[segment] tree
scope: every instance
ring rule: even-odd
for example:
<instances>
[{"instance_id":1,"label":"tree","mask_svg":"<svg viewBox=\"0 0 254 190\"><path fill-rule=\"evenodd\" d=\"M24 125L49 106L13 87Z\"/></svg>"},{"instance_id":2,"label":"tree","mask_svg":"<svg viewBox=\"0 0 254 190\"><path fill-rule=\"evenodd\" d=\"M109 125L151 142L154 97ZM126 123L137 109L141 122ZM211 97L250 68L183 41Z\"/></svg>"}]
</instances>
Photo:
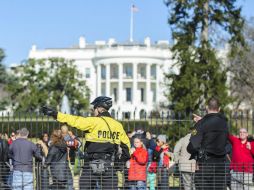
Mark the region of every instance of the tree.
<instances>
[{"instance_id":1,"label":"tree","mask_svg":"<svg viewBox=\"0 0 254 190\"><path fill-rule=\"evenodd\" d=\"M59 110L62 99L65 94L69 98L69 102L72 109L78 112L87 110L89 103L89 94L90 92L87 86L85 81L81 79L81 75L72 61L67 60L60 58L52 58L50 59L29 59L26 64L14 68L13 73L16 74L12 76L12 80L7 87L8 92L9 90L13 110L25 112L30 111L38 111L42 105L49 105L58 109Z\"/></svg>"},{"instance_id":2,"label":"tree","mask_svg":"<svg viewBox=\"0 0 254 190\"><path fill-rule=\"evenodd\" d=\"M245 46L244 40L241 32L244 22L240 14L242 10L234 5L236 0L167 0L166 4L169 9L170 15L168 20L172 30L172 37L176 43L172 46L173 58L175 61L174 67L178 68L180 72L172 72L166 74L168 90L167 96L169 100L173 104L176 111L185 111L189 112L198 110L205 105L205 102L209 97L214 96L218 97L221 101L223 107L225 107L231 100L228 94L228 89L226 85L227 79L227 73L226 66L223 66L222 61L217 55L216 47L214 45L214 35L208 31L212 27L216 26L222 35L226 35L231 48L230 49L229 55L232 56L239 52L238 45Z\"/></svg>"},{"instance_id":3,"label":"tree","mask_svg":"<svg viewBox=\"0 0 254 190\"><path fill-rule=\"evenodd\" d=\"M5 55L3 49L0 48L0 84L2 84L6 82L6 77L7 75L6 70L2 62L5 57Z\"/></svg>"},{"instance_id":4,"label":"tree","mask_svg":"<svg viewBox=\"0 0 254 190\"><path fill-rule=\"evenodd\" d=\"M7 83L8 79L8 75L6 71L6 69L2 62L3 62L4 58L5 58L5 54L3 50L3 49L0 48L0 110L5 110L5 109L7 105L7 103L5 99L4 98L6 95L5 91L4 93L4 88Z\"/></svg>"},{"instance_id":5,"label":"tree","mask_svg":"<svg viewBox=\"0 0 254 190\"><path fill-rule=\"evenodd\" d=\"M229 69L231 78L230 81L230 88L231 94L235 100L235 107L237 108L243 103L250 106L249 108L253 108L254 106L254 96L253 98L254 90L254 74L253 76L254 65L254 23L252 19L248 22L247 22L244 28L244 38L248 45L248 51L244 51L243 55L237 56L231 59L230 60L230 65Z\"/></svg>"}]
</instances>

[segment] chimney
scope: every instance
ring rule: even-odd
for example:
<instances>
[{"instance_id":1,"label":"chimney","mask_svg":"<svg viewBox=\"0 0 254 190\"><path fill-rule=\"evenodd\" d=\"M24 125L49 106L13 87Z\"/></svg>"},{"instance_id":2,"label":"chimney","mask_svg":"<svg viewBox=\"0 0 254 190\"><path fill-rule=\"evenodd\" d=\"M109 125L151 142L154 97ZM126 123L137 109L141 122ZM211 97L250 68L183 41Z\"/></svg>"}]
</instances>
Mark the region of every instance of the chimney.
<instances>
[{"instance_id":1,"label":"chimney","mask_svg":"<svg viewBox=\"0 0 254 190\"><path fill-rule=\"evenodd\" d=\"M148 47L152 46L151 45L151 39L148 37L147 36L144 40L144 44Z\"/></svg>"},{"instance_id":2,"label":"chimney","mask_svg":"<svg viewBox=\"0 0 254 190\"><path fill-rule=\"evenodd\" d=\"M84 37L82 35L79 39L79 48L85 48L86 46L86 42Z\"/></svg>"}]
</instances>

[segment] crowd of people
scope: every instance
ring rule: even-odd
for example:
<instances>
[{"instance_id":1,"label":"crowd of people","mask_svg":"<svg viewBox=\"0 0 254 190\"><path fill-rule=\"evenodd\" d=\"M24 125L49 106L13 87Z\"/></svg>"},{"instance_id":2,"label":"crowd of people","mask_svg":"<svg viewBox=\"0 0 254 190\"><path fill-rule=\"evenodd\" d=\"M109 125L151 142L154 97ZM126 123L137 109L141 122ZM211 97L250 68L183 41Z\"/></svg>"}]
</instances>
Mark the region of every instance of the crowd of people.
<instances>
[{"instance_id":1,"label":"crowd of people","mask_svg":"<svg viewBox=\"0 0 254 190\"><path fill-rule=\"evenodd\" d=\"M36 185L39 185L39 189L73 189L73 167L77 155L79 159L86 159L84 154L80 154L82 145L81 140L70 131L66 125L62 125L61 130L54 130L50 136L48 133L43 133L40 139L34 143L28 140L29 131L25 127L16 132L12 132L10 139L5 135L0 134L1 170L0 174L1 184L1 189L11 189L15 190L28 189L34 189L34 176L36 176ZM161 189L168 186L168 177L167 170L169 166L169 160L172 155L166 142L166 135L158 135L156 139L152 136L152 134L139 129L129 133L128 136L131 143L130 158L125 164L123 164L118 169L115 165L115 172L123 171L124 169L128 172L120 178L125 178L125 183L121 186L118 185L118 188L145 189L148 185L150 189L156 189L156 183L160 185ZM39 163L38 167L34 167L40 172L36 171L33 175L33 165ZM164 174L160 178L156 178L156 173ZM97 189L101 188L99 184L95 184ZM120 180L116 178L116 183ZM106 181L110 184L112 181Z\"/></svg>"},{"instance_id":2,"label":"crowd of people","mask_svg":"<svg viewBox=\"0 0 254 190\"><path fill-rule=\"evenodd\" d=\"M220 113L219 102L215 97L208 100L207 113L204 117L194 115L195 126L192 131L178 141L174 147L169 147L166 135L162 134L156 136L138 126L135 131L124 132L122 125L111 117L108 111L112 104L111 98L105 97L98 97L92 102L95 117L80 117L61 113L47 107L43 107L43 113L54 118L64 124L59 130L54 130L51 134L43 133L39 141L33 143L28 140L29 131L25 128L11 133L10 137L0 133L0 188L19 190L23 189L32 190L34 185L34 175L36 179L36 184L41 189L74 189L74 167L76 159L82 160L82 169L79 179L79 189L134 189L142 190L169 189L169 177L171 173L176 173L176 168L180 177L179 187L186 190L205 189L224 189L228 188L234 190L252 188L253 170L254 142L248 140L248 132L246 128L241 128L238 135L234 136L229 133L227 119ZM85 145L72 131L72 127L85 131ZM33 160L41 166L36 168L35 175L33 173Z\"/></svg>"},{"instance_id":3,"label":"crowd of people","mask_svg":"<svg viewBox=\"0 0 254 190\"><path fill-rule=\"evenodd\" d=\"M0 162L1 166L0 175L0 189L27 190L32 190L34 187L34 176L36 176L36 183L37 189L64 189L72 190L73 188L73 167L77 154L82 145L80 139L76 137L72 131L69 131L67 126L63 125L60 130L54 130L49 138L49 133L43 133L40 139L36 143L32 142L28 140L29 131L25 128L12 132L10 139L5 133L4 135L0 134L0 152L1 158ZM35 173L33 173L35 164L36 164Z\"/></svg>"}]
</instances>

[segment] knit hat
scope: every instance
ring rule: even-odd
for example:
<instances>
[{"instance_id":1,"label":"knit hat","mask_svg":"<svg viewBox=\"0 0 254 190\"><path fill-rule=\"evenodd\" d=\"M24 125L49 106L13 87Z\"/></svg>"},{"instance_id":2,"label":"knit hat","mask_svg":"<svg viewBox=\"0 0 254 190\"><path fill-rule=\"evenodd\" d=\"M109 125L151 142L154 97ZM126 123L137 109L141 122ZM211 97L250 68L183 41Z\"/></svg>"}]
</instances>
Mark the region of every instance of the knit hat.
<instances>
[{"instance_id":1,"label":"knit hat","mask_svg":"<svg viewBox=\"0 0 254 190\"><path fill-rule=\"evenodd\" d=\"M166 143L166 135L158 135L157 139L162 142L165 143Z\"/></svg>"}]
</instances>

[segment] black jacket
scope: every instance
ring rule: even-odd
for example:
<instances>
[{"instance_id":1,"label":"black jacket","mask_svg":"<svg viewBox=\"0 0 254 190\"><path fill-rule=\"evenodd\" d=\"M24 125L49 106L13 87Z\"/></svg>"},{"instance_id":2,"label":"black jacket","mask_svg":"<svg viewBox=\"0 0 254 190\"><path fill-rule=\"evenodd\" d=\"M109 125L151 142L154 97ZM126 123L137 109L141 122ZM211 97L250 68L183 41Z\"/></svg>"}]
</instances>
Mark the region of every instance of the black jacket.
<instances>
[{"instance_id":1,"label":"black jacket","mask_svg":"<svg viewBox=\"0 0 254 190\"><path fill-rule=\"evenodd\" d=\"M68 178L71 178L71 172L68 164L67 155L67 146L65 142L63 140L60 144L52 145L49 147L49 151L47 156L45 162L46 165L50 165L50 168L53 179L58 181L61 182L66 182Z\"/></svg>"},{"instance_id":2,"label":"black jacket","mask_svg":"<svg viewBox=\"0 0 254 190\"><path fill-rule=\"evenodd\" d=\"M0 139L0 190L2 186L1 185L2 183L7 184L6 175L7 177L9 173L9 169L6 163L7 161L8 163L8 144L6 140Z\"/></svg>"},{"instance_id":3,"label":"black jacket","mask_svg":"<svg viewBox=\"0 0 254 190\"><path fill-rule=\"evenodd\" d=\"M8 142L6 140L0 139L0 162L8 162Z\"/></svg>"},{"instance_id":4,"label":"black jacket","mask_svg":"<svg viewBox=\"0 0 254 190\"><path fill-rule=\"evenodd\" d=\"M211 157L218 157L222 156L223 157L226 153L226 149L228 133L228 127L227 120L223 114L219 113L211 113L206 115L197 123L190 139L190 142L187 148L187 150L191 155L191 159L195 157L195 156L201 148L202 149Z\"/></svg>"}]
</instances>

